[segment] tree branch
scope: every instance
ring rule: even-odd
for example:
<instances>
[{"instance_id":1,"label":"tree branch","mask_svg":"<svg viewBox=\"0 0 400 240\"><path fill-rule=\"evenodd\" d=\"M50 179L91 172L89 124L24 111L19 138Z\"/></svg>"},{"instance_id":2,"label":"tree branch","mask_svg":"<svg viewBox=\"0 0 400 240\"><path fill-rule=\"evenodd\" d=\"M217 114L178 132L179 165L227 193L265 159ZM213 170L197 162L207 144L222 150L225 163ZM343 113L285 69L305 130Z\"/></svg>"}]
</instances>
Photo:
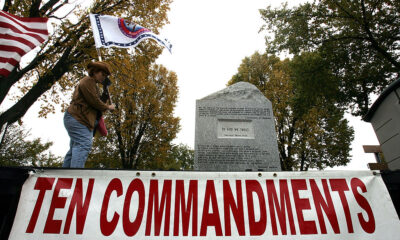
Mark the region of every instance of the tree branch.
<instances>
[{"instance_id":1,"label":"tree branch","mask_svg":"<svg viewBox=\"0 0 400 240\"><path fill-rule=\"evenodd\" d=\"M361 20L357 18L349 12L342 6L340 5L338 1L335 0L333 1L335 5L349 17L349 19L351 19L355 20L358 24L362 25L362 24Z\"/></svg>"},{"instance_id":2,"label":"tree branch","mask_svg":"<svg viewBox=\"0 0 400 240\"><path fill-rule=\"evenodd\" d=\"M139 130L139 132L136 138L135 139L134 144L131 148L131 149L130 153L131 157L137 155L138 149L140 145L141 140L147 127L148 122L144 122L146 123L142 124ZM135 164L132 165L133 162L131 162L130 167L131 165L132 169L137 169L139 165L139 160L137 157ZM132 158L130 161L133 160Z\"/></svg>"},{"instance_id":3,"label":"tree branch","mask_svg":"<svg viewBox=\"0 0 400 240\"><path fill-rule=\"evenodd\" d=\"M40 12L43 16L46 15L46 12L54 7L59 1L60 0L50 0L44 4L40 9L39 12L40 10ZM68 0L64 0L64 3L61 3L58 7L57 5L57 10L60 6L64 6L67 2L68 4ZM50 13L51 15L51 12Z\"/></svg>"},{"instance_id":4,"label":"tree branch","mask_svg":"<svg viewBox=\"0 0 400 240\"><path fill-rule=\"evenodd\" d=\"M369 26L369 23L366 16L366 11L365 4L364 0L361 1L362 11L363 27L367 34L369 38L368 38L374 49L384 57L391 63L399 70L400 70L400 63L395 60L391 55L391 54L381 47L374 37Z\"/></svg>"},{"instance_id":5,"label":"tree branch","mask_svg":"<svg viewBox=\"0 0 400 240\"><path fill-rule=\"evenodd\" d=\"M41 17L40 14L39 9L41 2L41 0L33 0L32 3L31 7L30 8L29 17Z\"/></svg>"},{"instance_id":6,"label":"tree branch","mask_svg":"<svg viewBox=\"0 0 400 240\"><path fill-rule=\"evenodd\" d=\"M13 70L7 78L2 78L0 82L0 104L1 104L7 95L9 91L13 85L14 84L21 79L24 74L33 69L37 66L39 62L46 58L45 54L41 54L43 55L37 55L26 67L19 71L18 72L17 67Z\"/></svg>"},{"instance_id":7,"label":"tree branch","mask_svg":"<svg viewBox=\"0 0 400 240\"><path fill-rule=\"evenodd\" d=\"M71 9L68 13L61 17L58 17L54 15L50 15L53 13L59 9L57 8L61 7L59 6L55 9L53 10L55 11L51 11L48 15L48 18L52 18L60 20L63 20L64 19L69 15L75 10L75 7Z\"/></svg>"},{"instance_id":8,"label":"tree branch","mask_svg":"<svg viewBox=\"0 0 400 240\"><path fill-rule=\"evenodd\" d=\"M8 13L9 9L10 5L11 7L11 1L13 0L6 0L5 2L2 10L5 11L7 11Z\"/></svg>"},{"instance_id":9,"label":"tree branch","mask_svg":"<svg viewBox=\"0 0 400 240\"><path fill-rule=\"evenodd\" d=\"M122 165L125 169L127 165L127 160L126 156L125 151L124 152L125 147L123 143L121 132L121 126L119 121L117 121L115 122L116 126L115 128L116 132L118 144L118 147L121 159Z\"/></svg>"},{"instance_id":10,"label":"tree branch","mask_svg":"<svg viewBox=\"0 0 400 240\"><path fill-rule=\"evenodd\" d=\"M68 61L68 57L70 54L73 47L69 46L65 51L62 56L52 70L40 77L38 83L31 88L19 101L7 110L7 111L0 115L0 129L6 122L10 124L15 122L19 119L24 116L27 111L39 97L51 87L63 74L69 70L70 63Z\"/></svg>"}]
</instances>

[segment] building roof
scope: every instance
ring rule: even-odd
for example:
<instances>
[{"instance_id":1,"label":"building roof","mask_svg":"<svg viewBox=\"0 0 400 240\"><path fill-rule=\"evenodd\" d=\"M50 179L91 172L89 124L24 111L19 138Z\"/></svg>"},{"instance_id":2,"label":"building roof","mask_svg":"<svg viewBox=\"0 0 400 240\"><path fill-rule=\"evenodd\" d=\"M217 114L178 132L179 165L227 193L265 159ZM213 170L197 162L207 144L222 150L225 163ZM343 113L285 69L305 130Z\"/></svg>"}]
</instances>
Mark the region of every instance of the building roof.
<instances>
[{"instance_id":1,"label":"building roof","mask_svg":"<svg viewBox=\"0 0 400 240\"><path fill-rule=\"evenodd\" d=\"M400 87L400 78L393 82L385 89L384 90L378 98L373 104L367 113L362 119L367 122L370 122L376 111L379 107L380 105L390 93L399 87Z\"/></svg>"}]
</instances>

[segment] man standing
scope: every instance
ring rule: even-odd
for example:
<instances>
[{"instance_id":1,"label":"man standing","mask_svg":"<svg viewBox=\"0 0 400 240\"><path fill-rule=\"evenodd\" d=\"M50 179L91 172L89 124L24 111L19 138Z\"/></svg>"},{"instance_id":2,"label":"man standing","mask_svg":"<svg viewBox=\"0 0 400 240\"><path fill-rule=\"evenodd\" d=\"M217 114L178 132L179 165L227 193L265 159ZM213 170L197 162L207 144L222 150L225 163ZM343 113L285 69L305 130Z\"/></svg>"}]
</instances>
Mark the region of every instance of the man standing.
<instances>
[{"instance_id":1,"label":"man standing","mask_svg":"<svg viewBox=\"0 0 400 240\"><path fill-rule=\"evenodd\" d=\"M109 105L101 101L99 90L97 84L101 83L101 85L109 74L110 76L110 67L106 62L90 62L87 67L89 76L87 76L80 80L73 94L71 103L64 115L64 124L70 138L70 148L64 159L63 168L84 168L86 160L91 149L92 145L93 132L97 123L96 119L98 111L102 112L115 109L115 105Z\"/></svg>"}]
</instances>

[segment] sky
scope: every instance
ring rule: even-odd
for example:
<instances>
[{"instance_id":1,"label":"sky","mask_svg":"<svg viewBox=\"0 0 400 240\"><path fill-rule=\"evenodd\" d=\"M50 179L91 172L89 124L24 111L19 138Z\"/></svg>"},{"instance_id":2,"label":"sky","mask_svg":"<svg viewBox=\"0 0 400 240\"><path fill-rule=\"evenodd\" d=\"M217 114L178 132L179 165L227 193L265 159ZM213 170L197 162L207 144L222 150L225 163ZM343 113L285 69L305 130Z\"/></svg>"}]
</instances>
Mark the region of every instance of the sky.
<instances>
[{"instance_id":1,"label":"sky","mask_svg":"<svg viewBox=\"0 0 400 240\"><path fill-rule=\"evenodd\" d=\"M170 6L169 19L170 23L163 28L160 34L169 39L173 46L171 55L165 48L157 63L165 65L169 70L176 72L178 77L179 96L174 114L181 119L180 123L181 129L174 143L183 143L194 149L195 117L196 100L202 98L226 87L227 83L236 72L243 58L250 56L257 51L263 53L265 48L264 33L258 31L264 25L258 10L269 6L278 7L284 1L246 0L175 0ZM23 119L27 127L31 129L32 137L40 137L44 140L54 142L51 151L58 156L64 156L69 147L69 138L63 124L63 114L59 111L45 119L38 119L39 104L35 104L27 113ZM345 167L338 167L333 169L360 170L366 170L368 162L376 162L373 154L364 153L361 145L377 145L378 141L370 123L365 123L359 118L351 117L348 113L347 117L355 131L355 138L352 144L352 161ZM291 0L288 6L295 6L304 1L296 0Z\"/></svg>"}]
</instances>

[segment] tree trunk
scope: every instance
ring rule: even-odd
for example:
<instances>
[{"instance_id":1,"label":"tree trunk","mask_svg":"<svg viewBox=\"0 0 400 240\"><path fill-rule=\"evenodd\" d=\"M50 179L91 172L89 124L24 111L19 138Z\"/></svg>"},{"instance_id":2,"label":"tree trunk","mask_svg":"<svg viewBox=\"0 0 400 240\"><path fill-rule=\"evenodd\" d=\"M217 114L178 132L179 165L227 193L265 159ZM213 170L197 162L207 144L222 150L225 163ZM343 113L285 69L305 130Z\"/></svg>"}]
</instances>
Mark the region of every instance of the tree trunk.
<instances>
[{"instance_id":1,"label":"tree trunk","mask_svg":"<svg viewBox=\"0 0 400 240\"><path fill-rule=\"evenodd\" d=\"M53 84L60 78L61 78L64 73L68 71L71 62L67 61L73 47L68 47L65 51L60 59L51 71L40 77L38 83L31 88L20 100L6 111L0 115L0 128L2 128L5 123L11 124L15 122L24 116L27 111L37 100L43 93L50 89Z\"/></svg>"}]
</instances>

